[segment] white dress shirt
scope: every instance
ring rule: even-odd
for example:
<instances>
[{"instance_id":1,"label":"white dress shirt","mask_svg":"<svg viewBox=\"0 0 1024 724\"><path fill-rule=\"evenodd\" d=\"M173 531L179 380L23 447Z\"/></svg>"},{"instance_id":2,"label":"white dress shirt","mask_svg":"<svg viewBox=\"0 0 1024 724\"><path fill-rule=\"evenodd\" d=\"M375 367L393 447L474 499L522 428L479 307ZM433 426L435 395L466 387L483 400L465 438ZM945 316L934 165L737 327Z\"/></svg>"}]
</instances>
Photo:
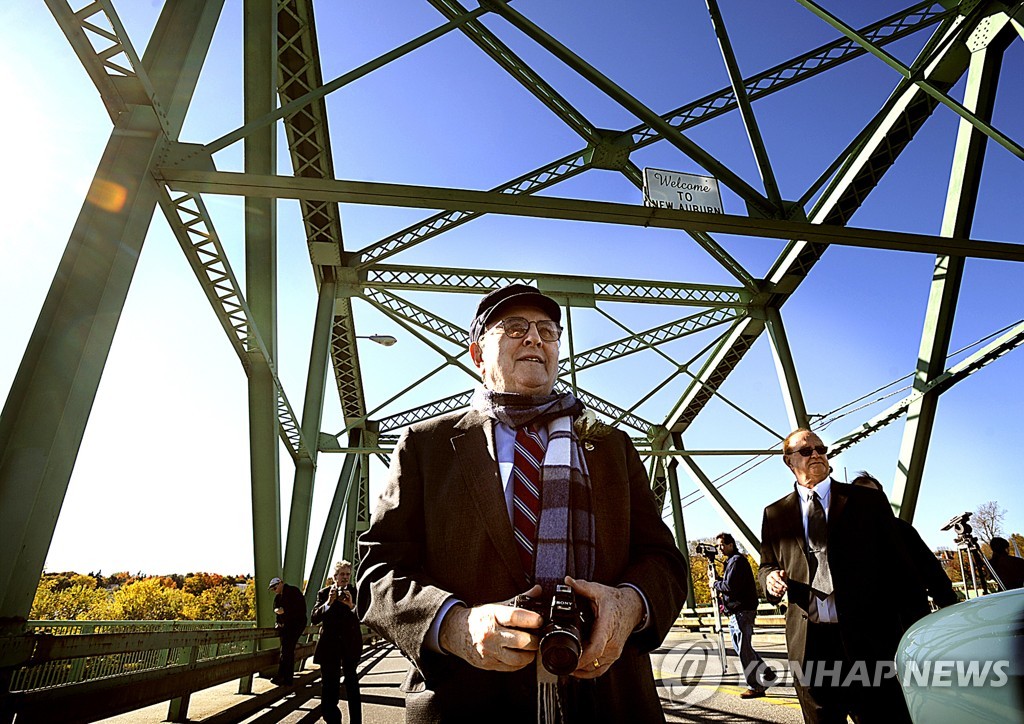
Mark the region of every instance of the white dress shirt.
<instances>
[{"instance_id":1,"label":"white dress shirt","mask_svg":"<svg viewBox=\"0 0 1024 724\"><path fill-rule=\"evenodd\" d=\"M808 517L811 505L812 495L816 492L822 504L827 522L829 514L831 494L831 478L827 478L810 489L799 484L795 485L796 490L801 499L801 507L803 527L805 536L805 545L809 551L810 545L808 530ZM839 623L835 605L835 598L834 593L822 599L811 593L808 609L809 621L816 623Z\"/></svg>"}]
</instances>

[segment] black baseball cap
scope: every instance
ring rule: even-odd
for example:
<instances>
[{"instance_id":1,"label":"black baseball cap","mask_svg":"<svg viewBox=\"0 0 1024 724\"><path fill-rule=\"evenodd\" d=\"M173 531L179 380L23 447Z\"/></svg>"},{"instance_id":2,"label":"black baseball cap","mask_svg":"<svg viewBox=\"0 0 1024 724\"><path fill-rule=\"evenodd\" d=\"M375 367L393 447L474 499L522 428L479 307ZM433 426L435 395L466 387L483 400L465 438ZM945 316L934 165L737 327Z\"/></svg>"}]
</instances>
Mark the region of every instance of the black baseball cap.
<instances>
[{"instance_id":1,"label":"black baseball cap","mask_svg":"<svg viewBox=\"0 0 1024 724\"><path fill-rule=\"evenodd\" d=\"M512 284L492 291L483 297L478 305L476 314L471 324L469 334L470 342L477 342L482 335L488 323L497 313L501 308L514 305L534 306L547 313L552 320L560 324L561 316L561 307L555 300L543 294L536 288L530 285L522 284Z\"/></svg>"}]
</instances>

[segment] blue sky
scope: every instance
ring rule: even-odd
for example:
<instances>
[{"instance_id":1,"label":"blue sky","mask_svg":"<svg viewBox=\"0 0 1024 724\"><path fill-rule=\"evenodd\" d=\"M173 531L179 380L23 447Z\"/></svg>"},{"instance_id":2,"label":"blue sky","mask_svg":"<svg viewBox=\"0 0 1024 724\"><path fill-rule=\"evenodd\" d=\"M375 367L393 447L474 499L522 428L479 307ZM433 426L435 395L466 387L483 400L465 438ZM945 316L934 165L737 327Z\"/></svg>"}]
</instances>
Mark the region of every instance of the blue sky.
<instances>
[{"instance_id":1,"label":"blue sky","mask_svg":"<svg viewBox=\"0 0 1024 724\"><path fill-rule=\"evenodd\" d=\"M252 571L245 376L159 212L154 218L112 349L47 562L48 570ZM578 150L584 142L457 32L328 97L337 177L486 190ZM1 60L14 112L3 115L0 145L9 179L0 199L5 225L0 241L0 393L5 396L111 128L99 96L43 4L19 2L0 10ZM782 310L809 411L824 414L911 372L915 366L934 257L833 246ZM516 0L514 7L657 112L667 112L729 83L702 3L646 2L625 12L614 2ZM733 280L683 233L510 217L484 217L392 258L393 263L734 284ZM953 515L995 499L1007 509L1005 532L1024 531L1024 496L1012 455L1021 443L1023 353L1014 351L943 395L915 523L929 544L952 543L938 528ZM876 58L864 57L753 104L785 199L798 198L883 102L899 77ZM855 226L937 234L956 129L955 114L940 107L852 220ZM444 22L425 1L397 0L391 3L320 3L316 10L326 80ZM279 367L293 405L300 406L316 295L296 204L279 202ZM743 74L753 74L835 38L833 30L795 3L721 3ZM206 143L241 124L241 3L227 0L182 138ZM1024 317L1024 264L969 260L964 277L951 347L958 350ZM439 357L364 303L355 304L358 332L395 334L400 345L387 349L367 343L360 349L371 410L441 361ZM639 121L498 18L485 23L598 127L625 131ZM973 238L1019 243L1020 159L990 143ZM782 434L788 431L767 339L762 337L721 392ZM639 356L584 372L580 384L626 407L670 373L673 365L656 356ZM714 400L686 436L689 449L771 446L774 438ZM756 533L762 508L786 492L790 479L780 460L771 459L723 490ZM696 126L688 135L755 186L760 182L737 113ZM342 211L346 249L359 249L434 212L344 205ZM866 467L890 487L902 432L901 419L834 461L838 477ZM1018 38L1006 53L994 124L1013 138L1024 138L1023 44ZM594 171L554 187L548 195L640 204L640 192L618 174ZM237 199L205 198L238 277L243 277L241 207ZM763 275L783 245L775 240L719 236L720 242L756 276ZM469 387L470 377L450 369L380 412L388 415ZM115 3L140 55L159 11L159 3ZM694 311L618 304L605 309L632 329L645 329ZM575 310L577 352L622 336L609 322L590 310ZM725 525L683 479L689 538L714 535ZM633 153L636 165L703 173L696 164L662 141ZM466 327L475 298L420 293L408 298ZM855 28L894 12L892 4L873 1L825 4ZM314 497L313 528L321 526L342 460L324 455ZM639 414L658 422L684 388L679 378L640 407ZM891 397L851 414L821 433L827 441L840 436L899 398ZM664 346L677 362L683 362L713 338L705 333ZM929 32L923 31L888 48L908 64ZM701 458L711 478L726 474L742 457ZM220 170L241 169L240 143L216 155ZM322 429L335 432L344 427L336 400L330 400ZM282 506L287 511L293 470L282 454ZM726 190L723 200L727 213L746 213L738 197ZM280 172L290 170L282 137ZM378 467L371 492L382 484Z\"/></svg>"}]
</instances>

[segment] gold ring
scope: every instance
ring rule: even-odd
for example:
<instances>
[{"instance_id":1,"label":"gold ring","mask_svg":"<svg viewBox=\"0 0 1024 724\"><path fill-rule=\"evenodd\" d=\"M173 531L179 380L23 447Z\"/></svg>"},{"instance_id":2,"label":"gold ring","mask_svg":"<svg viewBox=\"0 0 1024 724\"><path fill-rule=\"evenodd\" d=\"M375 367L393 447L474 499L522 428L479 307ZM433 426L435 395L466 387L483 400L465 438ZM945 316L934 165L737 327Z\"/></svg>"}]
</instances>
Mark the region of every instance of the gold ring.
<instances>
[{"instance_id":1,"label":"gold ring","mask_svg":"<svg viewBox=\"0 0 1024 724\"><path fill-rule=\"evenodd\" d=\"M599 660L595 659L593 663L593 667L596 669L600 668L601 664L600 664Z\"/></svg>"}]
</instances>

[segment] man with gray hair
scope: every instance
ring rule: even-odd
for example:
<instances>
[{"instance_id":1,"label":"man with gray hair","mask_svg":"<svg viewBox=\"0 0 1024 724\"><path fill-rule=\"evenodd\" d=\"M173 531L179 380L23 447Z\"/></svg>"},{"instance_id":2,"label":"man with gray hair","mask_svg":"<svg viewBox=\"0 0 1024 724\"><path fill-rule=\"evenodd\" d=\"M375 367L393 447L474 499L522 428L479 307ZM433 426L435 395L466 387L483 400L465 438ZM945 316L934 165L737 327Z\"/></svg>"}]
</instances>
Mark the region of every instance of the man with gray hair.
<instances>
[{"instance_id":1,"label":"man with gray hair","mask_svg":"<svg viewBox=\"0 0 1024 724\"><path fill-rule=\"evenodd\" d=\"M362 639L359 621L354 611L355 603L355 589L350 582L352 570L350 561L343 560L335 564L332 584L320 590L311 617L312 624L320 624L321 628L314 655L314 662L320 665L322 686L321 701L321 716L327 724L340 724L342 720L338 705L340 694L340 677L343 670L351 724L361 724L361 704L357 668L362 648Z\"/></svg>"},{"instance_id":2,"label":"man with gray hair","mask_svg":"<svg viewBox=\"0 0 1024 724\"><path fill-rule=\"evenodd\" d=\"M561 309L556 301L525 284L511 284L482 297L471 325L469 352L482 378L470 408L410 426L400 438L393 454L389 480L368 529L359 540L362 557L357 603L364 622L398 645L413 666L403 687L408 722L461 721L530 722L543 715L546 721L664 721L648 654L662 642L684 602L688 577L685 561L663 520L637 452L625 433L594 421L573 394L553 392L558 370ZM568 586L580 607L593 611L589 629L581 630L578 659L570 659L568 675L551 676L537 654L545 616L511 602L523 592L548 604L559 585Z\"/></svg>"}]
</instances>

